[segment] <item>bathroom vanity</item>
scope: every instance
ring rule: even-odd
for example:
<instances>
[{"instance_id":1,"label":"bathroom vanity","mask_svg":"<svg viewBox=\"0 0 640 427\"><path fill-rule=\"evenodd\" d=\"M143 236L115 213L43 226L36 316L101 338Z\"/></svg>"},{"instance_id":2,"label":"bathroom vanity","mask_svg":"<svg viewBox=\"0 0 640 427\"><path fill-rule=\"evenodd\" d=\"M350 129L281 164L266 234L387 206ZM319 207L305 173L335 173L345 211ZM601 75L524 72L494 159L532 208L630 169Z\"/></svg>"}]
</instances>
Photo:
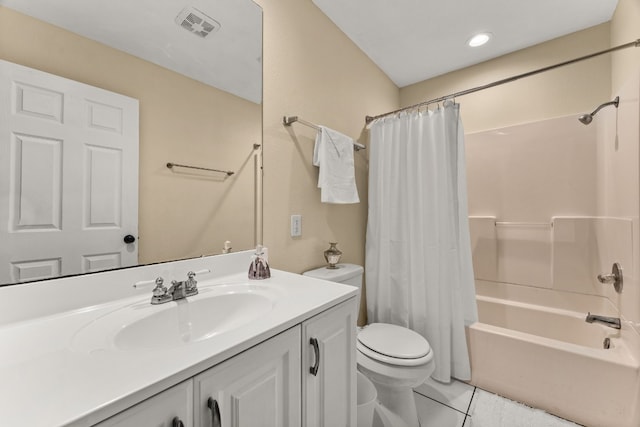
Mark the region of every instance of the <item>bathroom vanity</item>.
<instances>
[{"instance_id":1,"label":"bathroom vanity","mask_svg":"<svg viewBox=\"0 0 640 427\"><path fill-rule=\"evenodd\" d=\"M135 426L208 426L255 425L284 426L355 425L356 409L355 333L357 288L273 270L270 280L247 281L250 252L244 252L8 287L0 289L0 379L0 418L5 425L53 426L64 425ZM186 271L212 271L198 276L198 295L160 305L150 305L151 287L133 288L133 284L163 276L166 280L186 278ZM38 300L25 304L36 295Z\"/></svg>"}]
</instances>

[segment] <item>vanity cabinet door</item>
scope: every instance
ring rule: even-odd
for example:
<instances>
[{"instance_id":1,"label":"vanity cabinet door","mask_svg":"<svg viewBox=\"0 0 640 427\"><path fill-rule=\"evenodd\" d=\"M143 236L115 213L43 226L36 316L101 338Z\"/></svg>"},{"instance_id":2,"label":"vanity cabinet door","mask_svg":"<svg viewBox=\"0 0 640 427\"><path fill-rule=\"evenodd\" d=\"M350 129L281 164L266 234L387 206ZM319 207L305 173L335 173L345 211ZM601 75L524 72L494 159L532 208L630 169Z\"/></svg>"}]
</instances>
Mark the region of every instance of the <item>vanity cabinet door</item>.
<instances>
[{"instance_id":1,"label":"vanity cabinet door","mask_svg":"<svg viewBox=\"0 0 640 427\"><path fill-rule=\"evenodd\" d=\"M148 399L102 422L96 425L99 427L142 427L146 426L161 427L193 427L193 380L187 380Z\"/></svg>"},{"instance_id":2,"label":"vanity cabinet door","mask_svg":"<svg viewBox=\"0 0 640 427\"><path fill-rule=\"evenodd\" d=\"M356 299L353 298L308 320L302 324L303 334L302 358L303 362L303 427L356 427L356 419Z\"/></svg>"},{"instance_id":3,"label":"vanity cabinet door","mask_svg":"<svg viewBox=\"0 0 640 427\"><path fill-rule=\"evenodd\" d=\"M300 425L301 391L300 360L300 326L296 326L194 377L195 425L202 427L296 427Z\"/></svg>"}]
</instances>

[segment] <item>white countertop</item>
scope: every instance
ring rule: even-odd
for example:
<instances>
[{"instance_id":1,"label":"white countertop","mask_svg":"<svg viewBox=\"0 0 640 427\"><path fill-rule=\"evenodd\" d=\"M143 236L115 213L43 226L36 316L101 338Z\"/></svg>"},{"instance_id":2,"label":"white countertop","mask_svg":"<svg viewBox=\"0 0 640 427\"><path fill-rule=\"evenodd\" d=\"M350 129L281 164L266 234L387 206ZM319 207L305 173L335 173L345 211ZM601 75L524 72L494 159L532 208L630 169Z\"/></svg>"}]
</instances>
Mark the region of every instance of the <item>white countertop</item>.
<instances>
[{"instance_id":1,"label":"white countertop","mask_svg":"<svg viewBox=\"0 0 640 427\"><path fill-rule=\"evenodd\" d=\"M251 285L276 288L279 297L272 310L245 325L204 340L162 350L122 350L114 348L85 347L74 344L80 331L89 323L125 305L150 299L150 288L143 294L138 292L133 296L0 325L0 418L2 425L28 426L91 425L119 412L230 357L327 309L358 294L358 290L353 287L319 280L272 269L272 278L260 281L251 281ZM244 272L199 281L198 287L204 295L207 288L223 284L245 284L249 282Z\"/></svg>"}]
</instances>

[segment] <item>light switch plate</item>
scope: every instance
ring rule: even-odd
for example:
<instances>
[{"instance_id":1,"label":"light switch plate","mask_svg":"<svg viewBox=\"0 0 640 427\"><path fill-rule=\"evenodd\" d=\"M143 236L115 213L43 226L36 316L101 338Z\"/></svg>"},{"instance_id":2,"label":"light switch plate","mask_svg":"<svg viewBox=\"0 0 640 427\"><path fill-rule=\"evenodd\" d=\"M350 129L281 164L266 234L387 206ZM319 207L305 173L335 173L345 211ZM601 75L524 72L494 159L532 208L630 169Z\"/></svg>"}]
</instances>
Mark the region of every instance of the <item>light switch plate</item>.
<instances>
[{"instance_id":1,"label":"light switch plate","mask_svg":"<svg viewBox=\"0 0 640 427\"><path fill-rule=\"evenodd\" d=\"M301 220L302 222L301 215L297 214L299 215L291 215L290 228L290 233L291 237L300 237L302 234L302 228L301 230L302 225Z\"/></svg>"}]
</instances>

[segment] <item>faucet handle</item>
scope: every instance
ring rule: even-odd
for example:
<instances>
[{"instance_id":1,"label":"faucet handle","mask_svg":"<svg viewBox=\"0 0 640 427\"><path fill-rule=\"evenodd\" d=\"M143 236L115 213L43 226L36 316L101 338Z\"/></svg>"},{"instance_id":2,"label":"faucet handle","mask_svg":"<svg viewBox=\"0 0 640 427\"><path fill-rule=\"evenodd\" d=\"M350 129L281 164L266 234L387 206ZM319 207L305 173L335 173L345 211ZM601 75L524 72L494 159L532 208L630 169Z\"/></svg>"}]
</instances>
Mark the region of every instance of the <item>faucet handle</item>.
<instances>
[{"instance_id":1,"label":"faucet handle","mask_svg":"<svg viewBox=\"0 0 640 427\"><path fill-rule=\"evenodd\" d=\"M157 297L165 295L167 292L167 288L163 285L164 281L163 277L159 277L155 279L155 286L152 292L153 296L157 296Z\"/></svg>"},{"instance_id":2,"label":"faucet handle","mask_svg":"<svg viewBox=\"0 0 640 427\"><path fill-rule=\"evenodd\" d=\"M186 288L190 291L197 287L197 282L195 279L196 273L192 272L194 271L189 271L187 275L188 279L185 283Z\"/></svg>"},{"instance_id":3,"label":"faucet handle","mask_svg":"<svg viewBox=\"0 0 640 427\"><path fill-rule=\"evenodd\" d=\"M188 279L184 282L185 286L185 290L189 296L196 295L198 292L196 278L195 280L196 273L192 271L189 271L187 275Z\"/></svg>"},{"instance_id":4,"label":"faucet handle","mask_svg":"<svg viewBox=\"0 0 640 427\"><path fill-rule=\"evenodd\" d=\"M195 272L190 270L187 274L188 280L185 281L186 288L190 295L194 295L198 293L197 286L196 275L211 273L211 269L203 269Z\"/></svg>"},{"instance_id":5,"label":"faucet handle","mask_svg":"<svg viewBox=\"0 0 640 427\"><path fill-rule=\"evenodd\" d=\"M133 285L134 288L144 287L145 286L154 285L158 286L158 284L162 285L163 281L164 281L162 277L157 277L156 279L152 280L147 280L135 282Z\"/></svg>"},{"instance_id":6,"label":"faucet handle","mask_svg":"<svg viewBox=\"0 0 640 427\"><path fill-rule=\"evenodd\" d=\"M196 272L191 271L188 273L188 277L191 278L190 276L193 275L194 277L197 275L199 275L211 273L211 270L209 269L201 269L201 270L194 271Z\"/></svg>"},{"instance_id":7,"label":"faucet handle","mask_svg":"<svg viewBox=\"0 0 640 427\"><path fill-rule=\"evenodd\" d=\"M612 266L612 270L610 274L598 274L597 278L600 283L605 284L613 284L614 288L617 293L621 293L623 288L623 279L622 268L619 263L615 262Z\"/></svg>"},{"instance_id":8,"label":"faucet handle","mask_svg":"<svg viewBox=\"0 0 640 427\"><path fill-rule=\"evenodd\" d=\"M171 299L168 289L164 285L164 280L162 277L158 277L155 281L155 286L152 292L151 304L155 305L156 304L161 304Z\"/></svg>"}]
</instances>

